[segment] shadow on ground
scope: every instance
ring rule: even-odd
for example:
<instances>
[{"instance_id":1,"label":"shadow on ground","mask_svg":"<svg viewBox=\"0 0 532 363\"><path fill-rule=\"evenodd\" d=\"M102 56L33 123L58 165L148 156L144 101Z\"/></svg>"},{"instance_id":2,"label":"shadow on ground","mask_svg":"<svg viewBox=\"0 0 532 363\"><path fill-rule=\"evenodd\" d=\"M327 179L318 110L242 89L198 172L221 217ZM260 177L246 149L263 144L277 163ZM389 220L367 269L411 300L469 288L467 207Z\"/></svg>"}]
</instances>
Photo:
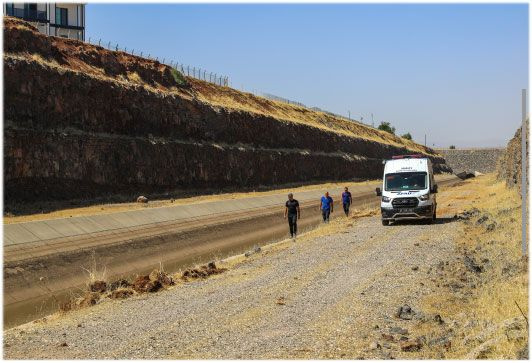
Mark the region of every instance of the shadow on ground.
<instances>
[{"instance_id":1,"label":"shadow on ground","mask_svg":"<svg viewBox=\"0 0 532 363\"><path fill-rule=\"evenodd\" d=\"M424 225L428 224L428 222L424 220L403 220L401 221L397 221L391 224L391 226L398 225ZM437 218L432 224L436 225L440 224L444 224L451 223L456 221L456 219L452 217L440 217L442 218Z\"/></svg>"}]
</instances>

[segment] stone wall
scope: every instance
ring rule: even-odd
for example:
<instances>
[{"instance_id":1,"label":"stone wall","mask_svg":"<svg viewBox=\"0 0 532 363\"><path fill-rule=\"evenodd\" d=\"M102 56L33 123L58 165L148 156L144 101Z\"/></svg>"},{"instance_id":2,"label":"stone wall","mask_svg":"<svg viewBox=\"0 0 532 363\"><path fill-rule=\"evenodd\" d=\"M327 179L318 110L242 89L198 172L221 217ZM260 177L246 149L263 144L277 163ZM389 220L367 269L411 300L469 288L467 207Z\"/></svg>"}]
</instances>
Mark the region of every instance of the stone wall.
<instances>
[{"instance_id":1,"label":"stone wall","mask_svg":"<svg viewBox=\"0 0 532 363\"><path fill-rule=\"evenodd\" d=\"M452 169L454 173L459 173L464 171L469 172L475 172L488 173L495 172L497 161L504 151L504 148L480 148L476 149L436 149L445 159L448 166Z\"/></svg>"},{"instance_id":2,"label":"stone wall","mask_svg":"<svg viewBox=\"0 0 532 363\"><path fill-rule=\"evenodd\" d=\"M509 142L504 152L498 162L497 169L497 175L500 180L505 180L508 187L515 188L513 187L521 188L521 169L522 151L521 132L521 128L518 128L513 138ZM529 157L529 142L528 138L529 130L529 124L527 119L527 128L526 147L527 157Z\"/></svg>"}]
</instances>

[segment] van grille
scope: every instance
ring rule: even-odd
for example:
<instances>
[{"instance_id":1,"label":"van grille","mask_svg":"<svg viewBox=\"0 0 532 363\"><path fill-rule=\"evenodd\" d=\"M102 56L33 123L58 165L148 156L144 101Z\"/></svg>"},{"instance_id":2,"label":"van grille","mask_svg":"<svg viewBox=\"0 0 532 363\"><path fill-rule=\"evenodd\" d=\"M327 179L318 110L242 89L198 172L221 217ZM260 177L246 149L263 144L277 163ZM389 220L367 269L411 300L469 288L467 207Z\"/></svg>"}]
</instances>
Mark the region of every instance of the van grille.
<instances>
[{"instance_id":1,"label":"van grille","mask_svg":"<svg viewBox=\"0 0 532 363\"><path fill-rule=\"evenodd\" d=\"M418 203L418 199L413 197L409 198L397 198L393 199L392 203L393 207L398 208L410 208L417 207Z\"/></svg>"}]
</instances>

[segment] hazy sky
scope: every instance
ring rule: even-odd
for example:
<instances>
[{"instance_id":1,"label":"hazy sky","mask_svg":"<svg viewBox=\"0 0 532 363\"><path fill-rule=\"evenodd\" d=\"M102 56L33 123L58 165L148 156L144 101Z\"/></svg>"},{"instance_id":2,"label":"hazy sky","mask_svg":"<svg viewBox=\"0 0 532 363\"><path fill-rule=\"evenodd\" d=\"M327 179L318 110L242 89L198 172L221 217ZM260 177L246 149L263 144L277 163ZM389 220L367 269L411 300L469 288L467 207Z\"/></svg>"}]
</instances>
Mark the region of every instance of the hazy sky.
<instances>
[{"instance_id":1,"label":"hazy sky","mask_svg":"<svg viewBox=\"0 0 532 363\"><path fill-rule=\"evenodd\" d=\"M200 4L87 4L87 37L100 38L131 48L229 76L231 87L250 91L270 93L345 115L350 111L352 117L371 123L371 112L377 125L382 120L391 122L399 133L410 132L416 141L423 143L426 133L428 146L504 146L520 124L521 114L521 89L528 87L528 5L452 5L422 5L354 4L332 5L234 4L222 5Z\"/></svg>"}]
</instances>

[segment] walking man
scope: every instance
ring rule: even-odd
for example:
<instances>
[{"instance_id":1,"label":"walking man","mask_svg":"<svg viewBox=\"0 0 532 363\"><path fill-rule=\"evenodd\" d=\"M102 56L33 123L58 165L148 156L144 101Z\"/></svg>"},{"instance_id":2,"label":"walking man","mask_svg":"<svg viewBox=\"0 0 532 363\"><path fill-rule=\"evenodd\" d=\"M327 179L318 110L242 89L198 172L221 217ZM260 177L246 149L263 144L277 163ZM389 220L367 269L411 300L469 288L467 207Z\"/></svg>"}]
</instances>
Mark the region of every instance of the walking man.
<instances>
[{"instance_id":1,"label":"walking man","mask_svg":"<svg viewBox=\"0 0 532 363\"><path fill-rule=\"evenodd\" d=\"M293 194L289 192L288 196L288 200L285 205L284 218L288 218L288 221L291 238L295 238L297 234L297 220L300 219L300 211L299 202L293 198Z\"/></svg>"},{"instance_id":2,"label":"walking man","mask_svg":"<svg viewBox=\"0 0 532 363\"><path fill-rule=\"evenodd\" d=\"M344 191L342 194L342 199L344 212L346 216L349 216L349 210L350 206L352 203L352 198L351 194L348 190L348 187L346 187L345 186Z\"/></svg>"},{"instance_id":3,"label":"walking man","mask_svg":"<svg viewBox=\"0 0 532 363\"><path fill-rule=\"evenodd\" d=\"M322 213L323 220L325 223L329 223L329 217L331 212L332 214L333 210L333 199L330 197L328 192L325 192L324 196L321 197L320 208L320 209Z\"/></svg>"}]
</instances>

